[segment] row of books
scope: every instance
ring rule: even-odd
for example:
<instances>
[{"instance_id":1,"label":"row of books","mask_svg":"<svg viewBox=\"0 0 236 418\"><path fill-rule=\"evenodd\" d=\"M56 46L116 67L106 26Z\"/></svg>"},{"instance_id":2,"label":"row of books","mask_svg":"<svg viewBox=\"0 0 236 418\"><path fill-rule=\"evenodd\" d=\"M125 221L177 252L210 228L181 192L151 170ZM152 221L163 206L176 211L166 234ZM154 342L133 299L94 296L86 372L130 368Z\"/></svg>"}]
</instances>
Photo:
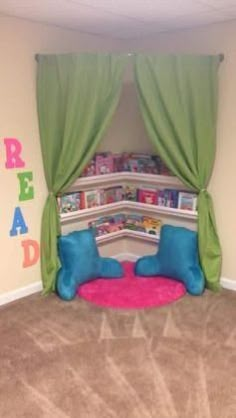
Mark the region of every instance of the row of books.
<instances>
[{"instance_id":1,"label":"row of books","mask_svg":"<svg viewBox=\"0 0 236 418\"><path fill-rule=\"evenodd\" d=\"M114 154L110 152L106 152L102 153L97 153L94 157L85 168L82 173L81 177L88 177L90 176L107 174L117 172L126 172L145 173L163 175L172 175L170 171L164 163L159 156L155 155L135 153L124 153Z\"/></svg>"},{"instance_id":2,"label":"row of books","mask_svg":"<svg viewBox=\"0 0 236 418\"><path fill-rule=\"evenodd\" d=\"M94 221L90 221L88 224L88 227L93 229L96 237L97 237L114 232L121 231L119 230L128 229L148 233L154 235L159 235L162 223L160 219L157 219L152 217L144 216L136 214L131 214L127 215L127 214L120 213L112 216L101 217Z\"/></svg>"},{"instance_id":3,"label":"row of books","mask_svg":"<svg viewBox=\"0 0 236 418\"><path fill-rule=\"evenodd\" d=\"M186 191L181 191L174 189L169 189L167 188L158 190L150 187L142 187L128 186L119 186L103 189L99 189L67 194L58 197L58 205L60 213L66 213L104 205L125 200L167 207L195 211L197 206L197 195Z\"/></svg>"},{"instance_id":4,"label":"row of books","mask_svg":"<svg viewBox=\"0 0 236 418\"><path fill-rule=\"evenodd\" d=\"M137 201L143 203L173 208L184 210L196 211L197 207L197 194L186 191L181 191L174 189L165 188L161 190L149 189L137 189Z\"/></svg>"},{"instance_id":5,"label":"row of books","mask_svg":"<svg viewBox=\"0 0 236 418\"><path fill-rule=\"evenodd\" d=\"M124 200L124 190L122 186L118 186L116 187L112 187L104 189L99 189L80 192L76 192L63 195L58 197L57 200L60 213L66 213L99 206L116 202Z\"/></svg>"}]
</instances>

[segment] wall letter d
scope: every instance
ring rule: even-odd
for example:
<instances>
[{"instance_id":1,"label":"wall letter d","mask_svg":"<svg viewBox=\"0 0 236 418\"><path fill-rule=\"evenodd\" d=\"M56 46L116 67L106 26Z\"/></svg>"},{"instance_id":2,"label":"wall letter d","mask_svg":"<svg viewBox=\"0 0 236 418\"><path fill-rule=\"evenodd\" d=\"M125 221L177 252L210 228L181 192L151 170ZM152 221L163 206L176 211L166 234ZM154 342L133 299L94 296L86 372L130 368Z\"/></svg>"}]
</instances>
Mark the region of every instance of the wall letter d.
<instances>
[{"instance_id":1,"label":"wall letter d","mask_svg":"<svg viewBox=\"0 0 236 418\"><path fill-rule=\"evenodd\" d=\"M39 258L39 245L37 241L28 239L22 241L21 244L23 248L24 253L23 268L29 267L37 263L37 262Z\"/></svg>"}]
</instances>

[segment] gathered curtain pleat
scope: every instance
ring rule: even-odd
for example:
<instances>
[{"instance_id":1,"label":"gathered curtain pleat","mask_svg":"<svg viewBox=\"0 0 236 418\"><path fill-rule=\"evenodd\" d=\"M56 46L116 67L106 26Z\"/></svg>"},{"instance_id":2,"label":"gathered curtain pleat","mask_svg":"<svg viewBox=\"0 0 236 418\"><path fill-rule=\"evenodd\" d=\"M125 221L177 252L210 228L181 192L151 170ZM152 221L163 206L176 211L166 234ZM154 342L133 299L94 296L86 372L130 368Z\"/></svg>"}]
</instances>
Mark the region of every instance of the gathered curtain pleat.
<instances>
[{"instance_id":1,"label":"gathered curtain pleat","mask_svg":"<svg viewBox=\"0 0 236 418\"><path fill-rule=\"evenodd\" d=\"M141 111L148 134L157 152L174 174L189 188L198 193L198 235L200 262L206 279L206 287L215 291L219 289L219 283L221 267L221 249L216 225L212 198L207 190L207 186L211 175L215 158L218 76L219 56L169 55L144 55L140 54L135 56L134 65L136 87Z\"/></svg>"},{"instance_id":2,"label":"gathered curtain pleat","mask_svg":"<svg viewBox=\"0 0 236 418\"><path fill-rule=\"evenodd\" d=\"M41 265L44 295L55 290L57 272L60 266L57 248L57 238L61 233L57 204L57 195L65 192L81 173L83 169L93 156L110 122L119 101L122 83L123 72L127 57L121 55L103 54L65 54L63 55L39 55L37 69L37 100L41 147L45 174L48 190L48 195L42 215L41 240Z\"/></svg>"}]
</instances>

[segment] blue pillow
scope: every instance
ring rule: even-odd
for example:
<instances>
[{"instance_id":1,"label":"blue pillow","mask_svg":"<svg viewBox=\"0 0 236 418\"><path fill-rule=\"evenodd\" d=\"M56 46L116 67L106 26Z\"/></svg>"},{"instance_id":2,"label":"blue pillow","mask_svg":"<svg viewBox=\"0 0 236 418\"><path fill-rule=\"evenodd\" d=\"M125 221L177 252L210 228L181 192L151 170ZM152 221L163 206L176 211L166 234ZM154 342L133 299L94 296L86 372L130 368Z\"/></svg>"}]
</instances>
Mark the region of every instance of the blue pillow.
<instances>
[{"instance_id":1,"label":"blue pillow","mask_svg":"<svg viewBox=\"0 0 236 418\"><path fill-rule=\"evenodd\" d=\"M81 284L99 277L110 277L119 278L123 276L123 269L121 265L117 260L110 258L106 258L100 257L95 240L93 231L90 229L85 229L87 230L76 231L60 237L58 242L59 256L61 263L61 267L57 276L57 291L60 297L65 300L71 300L76 296L77 287Z\"/></svg>"},{"instance_id":2,"label":"blue pillow","mask_svg":"<svg viewBox=\"0 0 236 418\"><path fill-rule=\"evenodd\" d=\"M183 282L188 292L193 295L200 295L204 291L205 283L204 276L199 263L197 233L186 228L182 227L177 227L169 225L164 225L161 230L159 246L159 250L154 256L145 256L137 260L135 267L135 275L150 276L157 275L166 276Z\"/></svg>"}]
</instances>

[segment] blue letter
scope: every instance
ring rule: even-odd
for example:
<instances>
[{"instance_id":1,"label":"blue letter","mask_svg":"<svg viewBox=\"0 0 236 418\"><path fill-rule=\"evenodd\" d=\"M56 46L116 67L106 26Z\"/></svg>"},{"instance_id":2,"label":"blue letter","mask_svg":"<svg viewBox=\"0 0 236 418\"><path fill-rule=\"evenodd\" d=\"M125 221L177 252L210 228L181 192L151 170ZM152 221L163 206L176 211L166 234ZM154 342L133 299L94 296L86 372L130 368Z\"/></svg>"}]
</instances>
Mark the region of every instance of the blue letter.
<instances>
[{"instance_id":1,"label":"blue letter","mask_svg":"<svg viewBox=\"0 0 236 418\"><path fill-rule=\"evenodd\" d=\"M12 227L12 228L10 231L10 236L15 236L19 234L26 234L28 231L28 227L27 227L22 214L20 207L16 207L15 209L13 222Z\"/></svg>"}]
</instances>

